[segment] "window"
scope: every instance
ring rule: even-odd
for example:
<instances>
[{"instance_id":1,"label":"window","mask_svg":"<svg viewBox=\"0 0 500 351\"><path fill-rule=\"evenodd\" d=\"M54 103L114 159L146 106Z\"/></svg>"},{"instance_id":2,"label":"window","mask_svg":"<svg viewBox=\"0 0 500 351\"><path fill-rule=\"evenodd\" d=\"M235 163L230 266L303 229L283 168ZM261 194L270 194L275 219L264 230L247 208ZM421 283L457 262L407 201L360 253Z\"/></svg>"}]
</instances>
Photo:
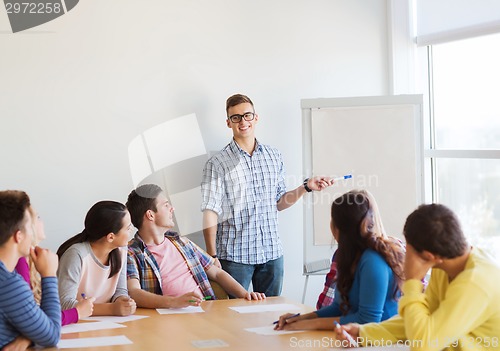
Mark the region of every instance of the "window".
<instances>
[{"instance_id":1,"label":"window","mask_svg":"<svg viewBox=\"0 0 500 351\"><path fill-rule=\"evenodd\" d=\"M429 77L429 148L425 154L430 167L432 190L432 200L447 205L457 213L460 219L465 233L473 245L488 246L496 257L500 257L500 105L499 101L500 93L500 33L428 47Z\"/></svg>"}]
</instances>

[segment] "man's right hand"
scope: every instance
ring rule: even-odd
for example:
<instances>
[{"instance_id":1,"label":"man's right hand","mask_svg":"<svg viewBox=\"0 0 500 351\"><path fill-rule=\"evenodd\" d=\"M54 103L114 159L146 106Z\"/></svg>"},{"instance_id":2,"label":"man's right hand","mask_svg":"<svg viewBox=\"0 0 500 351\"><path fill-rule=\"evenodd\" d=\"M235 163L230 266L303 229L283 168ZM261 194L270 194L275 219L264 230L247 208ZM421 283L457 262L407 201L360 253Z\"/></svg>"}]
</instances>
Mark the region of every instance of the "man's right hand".
<instances>
[{"instance_id":1,"label":"man's right hand","mask_svg":"<svg viewBox=\"0 0 500 351\"><path fill-rule=\"evenodd\" d=\"M38 246L30 248L30 255L34 263L36 270L40 273L41 277L55 277L57 272L58 264L58 258L56 254L47 249L44 249Z\"/></svg>"},{"instance_id":2,"label":"man's right hand","mask_svg":"<svg viewBox=\"0 0 500 351\"><path fill-rule=\"evenodd\" d=\"M221 263L220 262L218 258L214 258L214 262L213 265L221 269L222 269Z\"/></svg>"},{"instance_id":3,"label":"man's right hand","mask_svg":"<svg viewBox=\"0 0 500 351\"><path fill-rule=\"evenodd\" d=\"M359 336L359 333L360 325L356 323L351 323L343 325L339 328L334 328L334 330L336 334L336 339L342 341L346 341L341 345L345 345L344 344L348 347L353 347L355 346L351 344L348 339L344 334L344 332L348 333L354 340L358 340Z\"/></svg>"},{"instance_id":4,"label":"man's right hand","mask_svg":"<svg viewBox=\"0 0 500 351\"><path fill-rule=\"evenodd\" d=\"M91 316L93 312L93 302L95 301L95 297L91 297L89 298L83 299L79 301L75 307L77 310L79 319L85 318Z\"/></svg>"},{"instance_id":5,"label":"man's right hand","mask_svg":"<svg viewBox=\"0 0 500 351\"><path fill-rule=\"evenodd\" d=\"M170 308L183 308L189 306L198 306L202 303L202 298L197 293L193 292L190 292L183 295L176 297L170 297L169 309Z\"/></svg>"}]
</instances>

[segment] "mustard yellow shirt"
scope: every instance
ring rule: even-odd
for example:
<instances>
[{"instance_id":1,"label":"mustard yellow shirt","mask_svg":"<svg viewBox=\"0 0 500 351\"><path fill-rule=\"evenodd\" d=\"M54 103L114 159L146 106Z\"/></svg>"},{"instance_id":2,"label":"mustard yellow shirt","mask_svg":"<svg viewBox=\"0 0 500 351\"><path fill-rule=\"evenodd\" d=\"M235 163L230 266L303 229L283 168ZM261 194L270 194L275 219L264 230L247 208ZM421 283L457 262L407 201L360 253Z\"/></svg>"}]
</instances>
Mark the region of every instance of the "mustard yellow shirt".
<instances>
[{"instance_id":1,"label":"mustard yellow shirt","mask_svg":"<svg viewBox=\"0 0 500 351\"><path fill-rule=\"evenodd\" d=\"M500 266L486 253L481 249L473 248L466 263L465 269L450 282L446 273L439 269L433 269L429 283L425 293L422 292L423 286L420 281L413 279L406 281L402 286L403 296L399 302L398 315L384 322L366 324L360 327L360 342L366 346L409 345L411 350L422 350L431 351L444 349L448 350L473 351L500 351Z\"/></svg>"}]
</instances>

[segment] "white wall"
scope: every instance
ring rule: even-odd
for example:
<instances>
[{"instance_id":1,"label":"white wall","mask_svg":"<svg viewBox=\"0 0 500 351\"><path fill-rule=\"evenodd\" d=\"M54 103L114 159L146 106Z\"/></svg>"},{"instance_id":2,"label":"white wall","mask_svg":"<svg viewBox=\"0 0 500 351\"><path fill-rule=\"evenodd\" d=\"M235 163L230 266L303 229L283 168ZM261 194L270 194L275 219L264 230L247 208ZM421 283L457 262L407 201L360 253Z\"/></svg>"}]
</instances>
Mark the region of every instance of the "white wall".
<instances>
[{"instance_id":1,"label":"white wall","mask_svg":"<svg viewBox=\"0 0 500 351\"><path fill-rule=\"evenodd\" d=\"M253 99L260 117L257 134L261 141L278 147L284 155L290 187L298 186L303 177L302 171L300 98L378 95L388 94L388 70L386 0L276 0L272 1L130 0L84 0L67 14L53 21L28 31L12 34L5 11L0 10L0 189L25 189L44 220L48 238L44 244L54 250L65 239L81 230L85 213L94 202L104 199L123 201L133 186L129 170L127 148L130 141L141 132L167 120L190 113L196 113L207 150L218 150L230 140L231 134L225 123L224 99L236 92L246 93ZM302 292L302 202L280 214L280 230L285 250L286 269L284 295L299 300ZM313 305L322 285L323 278L312 277L307 302Z\"/></svg>"}]
</instances>

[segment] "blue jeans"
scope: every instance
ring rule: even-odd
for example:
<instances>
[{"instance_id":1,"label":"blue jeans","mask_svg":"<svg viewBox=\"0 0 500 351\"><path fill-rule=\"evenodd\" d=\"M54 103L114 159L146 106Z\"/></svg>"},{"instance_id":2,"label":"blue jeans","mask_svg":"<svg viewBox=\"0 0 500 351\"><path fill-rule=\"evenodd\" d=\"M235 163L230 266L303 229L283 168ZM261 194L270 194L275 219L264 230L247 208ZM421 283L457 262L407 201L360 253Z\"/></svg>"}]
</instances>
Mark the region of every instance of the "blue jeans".
<instances>
[{"instance_id":1,"label":"blue jeans","mask_svg":"<svg viewBox=\"0 0 500 351\"><path fill-rule=\"evenodd\" d=\"M243 264L221 259L220 262L223 269L227 272L247 290L251 280L253 287L253 291L258 292L263 292L267 296L280 296L282 289L284 269L284 261L283 256L275 260L272 260L262 264Z\"/></svg>"}]
</instances>

